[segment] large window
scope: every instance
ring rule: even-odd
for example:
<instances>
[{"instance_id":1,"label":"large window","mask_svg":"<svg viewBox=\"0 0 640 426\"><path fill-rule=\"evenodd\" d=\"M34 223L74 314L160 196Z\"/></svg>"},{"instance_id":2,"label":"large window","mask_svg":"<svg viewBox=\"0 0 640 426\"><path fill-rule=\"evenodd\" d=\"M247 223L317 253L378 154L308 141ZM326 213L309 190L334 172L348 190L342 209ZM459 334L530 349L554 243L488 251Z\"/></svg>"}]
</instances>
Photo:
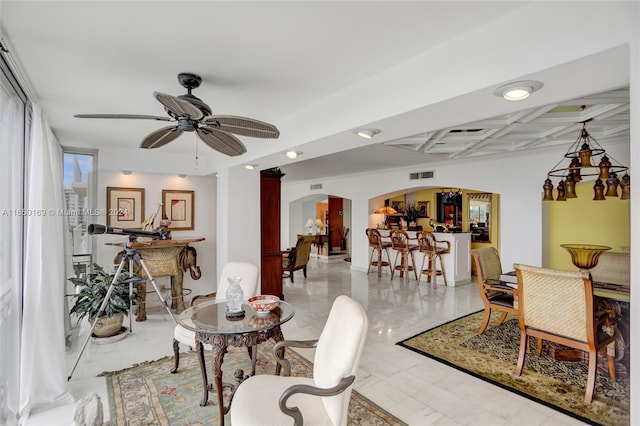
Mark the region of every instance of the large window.
<instances>
[{"instance_id":1,"label":"large window","mask_svg":"<svg viewBox=\"0 0 640 426\"><path fill-rule=\"evenodd\" d=\"M65 211L69 234L67 252L67 256L71 256L69 264L73 265L73 271L68 271L68 276L74 275L79 276L86 273L93 261L94 249L92 245L93 240L87 233L87 227L95 217L95 196L94 177L95 153L86 151L76 151L64 149L64 186L66 209Z\"/></svg>"}]
</instances>

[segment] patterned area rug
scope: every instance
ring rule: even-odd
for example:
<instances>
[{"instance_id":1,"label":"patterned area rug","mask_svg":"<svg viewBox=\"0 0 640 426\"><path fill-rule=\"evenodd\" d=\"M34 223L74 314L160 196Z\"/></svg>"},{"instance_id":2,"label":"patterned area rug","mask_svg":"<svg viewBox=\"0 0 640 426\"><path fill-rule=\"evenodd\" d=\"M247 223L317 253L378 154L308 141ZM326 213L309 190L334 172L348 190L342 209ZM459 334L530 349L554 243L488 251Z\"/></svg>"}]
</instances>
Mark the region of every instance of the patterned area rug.
<instances>
[{"instance_id":1,"label":"patterned area rug","mask_svg":"<svg viewBox=\"0 0 640 426\"><path fill-rule=\"evenodd\" d=\"M110 425L189 425L189 426L218 424L218 412L215 391L210 393L208 405L204 407L198 406L202 396L202 380L197 358L194 352L181 354L179 371L171 375L170 370L173 366L173 357L167 357L159 360L137 365L119 372L102 373L107 379L111 417ZM350 403L348 420L350 425L367 425L380 426L405 424L354 390ZM246 348L229 348L229 352L225 355L223 366L223 382L233 383L233 372L240 367L246 372L250 371L250 362ZM271 352L273 342L267 342L259 346L256 374L274 374L276 364ZM312 363L288 348L286 355L291 364L293 376L311 376ZM210 382L212 377L209 364L208 378ZM230 424L229 415L225 417L225 424ZM210 358L205 354L208 365ZM225 401L229 394L225 393Z\"/></svg>"},{"instance_id":2,"label":"patterned area rug","mask_svg":"<svg viewBox=\"0 0 640 426\"><path fill-rule=\"evenodd\" d=\"M587 365L579 362L557 361L546 355L546 347L543 347L543 355L537 358L534 351L527 354L523 374L519 378L514 375L519 350L520 332L517 318L509 317L501 326L495 326L500 313L493 315L489 326L481 336L475 335L482 321L483 311L453 321L422 333L398 343L400 345L494 384L529 398L586 422L605 425L628 425L630 421L629 413L630 401L630 385L628 379L612 382L608 375L597 374L596 387L593 401L591 405L584 404L584 397L587 374Z\"/></svg>"}]
</instances>

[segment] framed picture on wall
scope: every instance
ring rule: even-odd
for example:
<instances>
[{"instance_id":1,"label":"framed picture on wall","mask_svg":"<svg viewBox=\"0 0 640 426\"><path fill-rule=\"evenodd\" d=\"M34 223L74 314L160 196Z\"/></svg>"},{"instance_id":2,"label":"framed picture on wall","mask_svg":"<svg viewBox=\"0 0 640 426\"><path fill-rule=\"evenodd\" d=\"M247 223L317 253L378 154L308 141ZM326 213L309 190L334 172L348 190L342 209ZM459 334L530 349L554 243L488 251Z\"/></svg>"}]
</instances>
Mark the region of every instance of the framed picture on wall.
<instances>
[{"instance_id":1,"label":"framed picture on wall","mask_svg":"<svg viewBox=\"0 0 640 426\"><path fill-rule=\"evenodd\" d=\"M418 206L418 217L421 218L429 218L429 208L430 202L428 201L419 201L417 202Z\"/></svg>"},{"instance_id":2,"label":"framed picture on wall","mask_svg":"<svg viewBox=\"0 0 640 426\"><path fill-rule=\"evenodd\" d=\"M162 200L164 207L164 216L171 221L170 230L194 230L194 190L174 190L162 189Z\"/></svg>"},{"instance_id":3,"label":"framed picture on wall","mask_svg":"<svg viewBox=\"0 0 640 426\"><path fill-rule=\"evenodd\" d=\"M107 226L113 227L130 228L139 228L144 220L145 210L144 212L145 202L144 196L145 194L145 188L138 188L107 187Z\"/></svg>"}]
</instances>

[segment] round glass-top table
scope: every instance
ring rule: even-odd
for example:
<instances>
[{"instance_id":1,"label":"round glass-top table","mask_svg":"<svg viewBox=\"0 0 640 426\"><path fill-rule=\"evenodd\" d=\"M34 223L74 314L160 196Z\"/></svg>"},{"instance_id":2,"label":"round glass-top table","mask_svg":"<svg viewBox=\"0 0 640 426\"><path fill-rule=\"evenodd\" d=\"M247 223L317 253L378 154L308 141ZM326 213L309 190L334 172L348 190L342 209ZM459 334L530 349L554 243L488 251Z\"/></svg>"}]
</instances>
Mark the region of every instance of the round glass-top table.
<instances>
[{"instance_id":1,"label":"round glass-top table","mask_svg":"<svg viewBox=\"0 0 640 426\"><path fill-rule=\"evenodd\" d=\"M225 406L223 400L222 364L224 355L229 346L248 347L252 363L251 375L254 375L257 355L257 345L272 338L277 342L284 339L280 326L291 319L295 312L293 306L283 301L279 302L277 307L268 313L257 313L249 304L243 303L244 315L240 317L230 318L226 316L226 303L211 301L196 305L184 311L179 315L178 322L182 327L195 332L196 347L203 381L203 398L200 403L201 407L207 404L209 392L215 384L219 413L219 424L224 426L224 415L228 412L230 404ZM204 356L204 345L211 345L211 362L215 382L212 386L208 382ZM234 372L235 384L223 384L229 389L232 396L239 384L247 377L241 369ZM280 374L280 364L276 365L276 374Z\"/></svg>"}]
</instances>

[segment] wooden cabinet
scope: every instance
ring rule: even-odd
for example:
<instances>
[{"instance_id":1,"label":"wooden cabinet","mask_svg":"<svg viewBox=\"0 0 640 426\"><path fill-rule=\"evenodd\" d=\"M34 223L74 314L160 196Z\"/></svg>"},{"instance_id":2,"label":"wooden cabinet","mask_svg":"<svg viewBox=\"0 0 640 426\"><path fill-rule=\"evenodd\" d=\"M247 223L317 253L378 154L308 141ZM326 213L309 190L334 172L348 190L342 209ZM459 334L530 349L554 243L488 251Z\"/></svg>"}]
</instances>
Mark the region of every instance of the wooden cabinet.
<instances>
[{"instance_id":1,"label":"wooden cabinet","mask_svg":"<svg viewBox=\"0 0 640 426\"><path fill-rule=\"evenodd\" d=\"M281 218L281 178L285 175L279 171L261 171L260 184L261 217L261 293L275 295L284 300L282 284L282 260L280 236L281 232L280 222Z\"/></svg>"}]
</instances>

